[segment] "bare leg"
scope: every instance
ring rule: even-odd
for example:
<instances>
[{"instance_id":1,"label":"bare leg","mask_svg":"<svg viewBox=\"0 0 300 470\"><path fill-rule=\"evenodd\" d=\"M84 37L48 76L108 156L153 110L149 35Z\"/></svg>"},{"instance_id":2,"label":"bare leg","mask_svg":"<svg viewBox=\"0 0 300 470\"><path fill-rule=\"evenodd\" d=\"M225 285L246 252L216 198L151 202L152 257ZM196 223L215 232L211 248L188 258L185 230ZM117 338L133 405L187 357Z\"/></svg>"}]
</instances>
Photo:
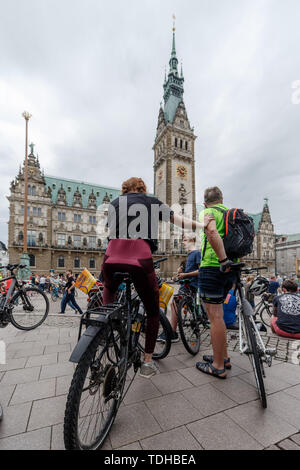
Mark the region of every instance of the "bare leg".
<instances>
[{"instance_id":1,"label":"bare leg","mask_svg":"<svg viewBox=\"0 0 300 470\"><path fill-rule=\"evenodd\" d=\"M174 300L171 304L171 318L170 322L172 330L175 331L176 331L178 322L177 311L177 305L175 301Z\"/></svg>"},{"instance_id":2,"label":"bare leg","mask_svg":"<svg viewBox=\"0 0 300 470\"><path fill-rule=\"evenodd\" d=\"M227 342L226 327L223 318L223 309L222 304L207 304L206 302L205 306L207 310L209 319L210 320L211 338L212 345L214 358L213 366L217 369L224 369L224 359L228 358L227 346ZM226 375L225 373L220 375Z\"/></svg>"}]
</instances>

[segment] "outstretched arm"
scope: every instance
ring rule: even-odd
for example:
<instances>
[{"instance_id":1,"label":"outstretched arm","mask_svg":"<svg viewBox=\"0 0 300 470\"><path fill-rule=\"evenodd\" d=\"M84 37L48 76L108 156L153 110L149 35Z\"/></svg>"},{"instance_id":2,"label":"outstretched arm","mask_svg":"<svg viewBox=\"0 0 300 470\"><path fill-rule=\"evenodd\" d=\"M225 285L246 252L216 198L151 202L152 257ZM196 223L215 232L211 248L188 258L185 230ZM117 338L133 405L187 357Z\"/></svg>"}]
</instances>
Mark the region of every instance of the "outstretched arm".
<instances>
[{"instance_id":1,"label":"outstretched arm","mask_svg":"<svg viewBox=\"0 0 300 470\"><path fill-rule=\"evenodd\" d=\"M171 216L170 220L173 224L185 229L186 230L190 230L203 229L207 227L209 223L213 220L215 220L213 215L211 214L205 214L204 218L203 223L198 222L176 214L175 214Z\"/></svg>"}]
</instances>

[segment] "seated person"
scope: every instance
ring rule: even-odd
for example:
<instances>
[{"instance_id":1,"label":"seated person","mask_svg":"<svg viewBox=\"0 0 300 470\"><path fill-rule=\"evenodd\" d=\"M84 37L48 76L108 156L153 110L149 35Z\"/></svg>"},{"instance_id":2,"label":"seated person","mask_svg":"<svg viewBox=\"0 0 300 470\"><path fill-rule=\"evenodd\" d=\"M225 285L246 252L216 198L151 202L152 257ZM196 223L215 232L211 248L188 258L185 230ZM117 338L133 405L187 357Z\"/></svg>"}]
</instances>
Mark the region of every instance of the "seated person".
<instances>
[{"instance_id":1,"label":"seated person","mask_svg":"<svg viewBox=\"0 0 300 470\"><path fill-rule=\"evenodd\" d=\"M300 339L300 298L297 294L298 287L296 283L289 280L287 280L282 283L282 288L283 294L275 297L273 301L274 306L274 310L271 322L271 328L274 333L280 336Z\"/></svg>"}]
</instances>

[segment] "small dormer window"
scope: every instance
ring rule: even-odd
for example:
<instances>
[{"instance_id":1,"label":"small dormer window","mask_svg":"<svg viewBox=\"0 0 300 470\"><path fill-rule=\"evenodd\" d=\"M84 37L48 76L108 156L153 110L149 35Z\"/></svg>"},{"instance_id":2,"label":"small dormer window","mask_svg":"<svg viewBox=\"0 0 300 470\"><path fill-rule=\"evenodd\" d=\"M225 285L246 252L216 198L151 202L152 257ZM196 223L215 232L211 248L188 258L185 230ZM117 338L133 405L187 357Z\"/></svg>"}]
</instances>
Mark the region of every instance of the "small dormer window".
<instances>
[{"instance_id":1,"label":"small dormer window","mask_svg":"<svg viewBox=\"0 0 300 470\"><path fill-rule=\"evenodd\" d=\"M86 194L86 190L84 188L82 191L82 194Z\"/></svg>"},{"instance_id":2,"label":"small dormer window","mask_svg":"<svg viewBox=\"0 0 300 470\"><path fill-rule=\"evenodd\" d=\"M184 127L184 121L182 120L180 120L180 126L183 127Z\"/></svg>"},{"instance_id":3,"label":"small dormer window","mask_svg":"<svg viewBox=\"0 0 300 470\"><path fill-rule=\"evenodd\" d=\"M54 189L56 189L56 184L53 184L52 187Z\"/></svg>"},{"instance_id":4,"label":"small dormer window","mask_svg":"<svg viewBox=\"0 0 300 470\"><path fill-rule=\"evenodd\" d=\"M70 191L71 193L71 187L70 186L67 188L69 193Z\"/></svg>"}]
</instances>

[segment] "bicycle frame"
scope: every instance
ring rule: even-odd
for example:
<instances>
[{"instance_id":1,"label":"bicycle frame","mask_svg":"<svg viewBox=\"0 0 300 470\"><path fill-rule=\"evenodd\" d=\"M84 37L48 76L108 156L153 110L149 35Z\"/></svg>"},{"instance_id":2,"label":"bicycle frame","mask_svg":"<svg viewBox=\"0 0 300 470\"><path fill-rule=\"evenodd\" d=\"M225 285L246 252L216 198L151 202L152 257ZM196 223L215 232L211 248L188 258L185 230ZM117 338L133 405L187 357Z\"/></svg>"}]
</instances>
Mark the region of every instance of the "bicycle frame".
<instances>
[{"instance_id":1,"label":"bicycle frame","mask_svg":"<svg viewBox=\"0 0 300 470\"><path fill-rule=\"evenodd\" d=\"M10 276L1 280L1 282L4 282L8 280L12 279L12 281L7 292L5 296L5 301L3 305L1 306L1 310L5 309L6 308L13 293L17 284L17 280L15 276L13 275L11 276Z\"/></svg>"}]
</instances>

